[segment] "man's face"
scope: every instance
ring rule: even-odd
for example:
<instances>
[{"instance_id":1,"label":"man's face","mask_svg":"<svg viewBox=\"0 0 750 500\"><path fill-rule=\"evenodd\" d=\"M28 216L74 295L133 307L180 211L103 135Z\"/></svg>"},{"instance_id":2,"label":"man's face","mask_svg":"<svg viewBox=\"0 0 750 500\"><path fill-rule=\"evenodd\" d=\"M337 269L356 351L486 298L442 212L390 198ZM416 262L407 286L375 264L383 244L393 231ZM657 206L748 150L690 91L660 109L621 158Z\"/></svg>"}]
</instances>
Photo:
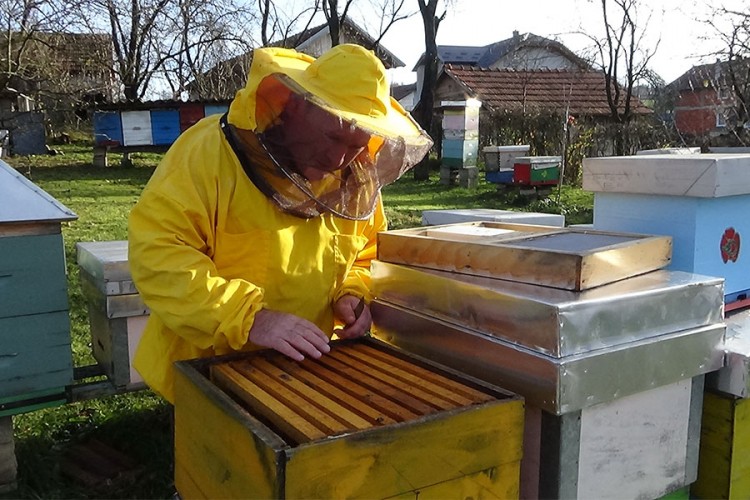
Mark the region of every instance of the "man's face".
<instances>
[{"instance_id":1,"label":"man's face","mask_svg":"<svg viewBox=\"0 0 750 500\"><path fill-rule=\"evenodd\" d=\"M344 122L334 115L298 96L292 96L286 106L282 116L285 144L298 172L310 181L320 180L327 173L342 169L358 156L367 145L370 138L369 134Z\"/></svg>"}]
</instances>

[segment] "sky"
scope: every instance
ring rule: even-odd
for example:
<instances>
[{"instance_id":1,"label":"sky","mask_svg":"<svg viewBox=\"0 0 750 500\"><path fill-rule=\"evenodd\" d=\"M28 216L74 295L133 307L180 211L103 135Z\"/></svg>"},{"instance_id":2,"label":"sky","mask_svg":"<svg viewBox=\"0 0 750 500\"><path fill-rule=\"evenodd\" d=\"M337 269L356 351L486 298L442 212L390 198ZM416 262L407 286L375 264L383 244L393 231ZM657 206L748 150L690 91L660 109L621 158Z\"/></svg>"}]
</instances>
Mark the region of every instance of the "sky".
<instances>
[{"instance_id":1,"label":"sky","mask_svg":"<svg viewBox=\"0 0 750 500\"><path fill-rule=\"evenodd\" d=\"M580 32L600 35L602 31L602 14L600 0L454 0L438 30L438 45L482 46L511 37L515 29L521 34L530 33L557 40L578 54L591 48L591 41ZM641 46L655 51L650 67L668 83L674 80L695 65L713 61L715 56L706 56L719 47L712 29L704 21L709 18L709 4L720 5L722 0L646 0L638 12L638 24L648 26ZM396 83L408 83L416 80L416 75L411 71L424 50L422 19L418 12L415 16L395 24L383 39L383 45L406 64L405 68L392 72L391 78ZM747 0L723 0L736 4L747 6Z\"/></svg>"}]
</instances>

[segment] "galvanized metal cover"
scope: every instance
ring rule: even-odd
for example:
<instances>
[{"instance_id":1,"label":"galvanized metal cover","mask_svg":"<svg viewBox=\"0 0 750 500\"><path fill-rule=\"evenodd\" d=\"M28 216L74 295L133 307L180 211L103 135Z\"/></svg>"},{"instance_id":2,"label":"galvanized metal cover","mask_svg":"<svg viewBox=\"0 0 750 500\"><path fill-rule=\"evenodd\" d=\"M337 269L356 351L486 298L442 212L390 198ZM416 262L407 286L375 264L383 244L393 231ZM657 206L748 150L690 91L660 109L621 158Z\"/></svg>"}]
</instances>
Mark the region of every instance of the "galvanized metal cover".
<instances>
[{"instance_id":1,"label":"galvanized metal cover","mask_svg":"<svg viewBox=\"0 0 750 500\"><path fill-rule=\"evenodd\" d=\"M128 240L116 240L114 241L90 242L80 242L76 244L77 260L80 269L88 274L99 289L107 295L116 295L137 293L132 282L128 261Z\"/></svg>"},{"instance_id":2,"label":"galvanized metal cover","mask_svg":"<svg viewBox=\"0 0 750 500\"><path fill-rule=\"evenodd\" d=\"M678 331L722 322L723 279L676 271L656 271L582 292L576 292L495 279L386 263L374 259L372 263L372 288L376 298L520 345L545 355L557 358L614 346Z\"/></svg>"},{"instance_id":3,"label":"galvanized metal cover","mask_svg":"<svg viewBox=\"0 0 750 500\"><path fill-rule=\"evenodd\" d=\"M720 323L674 332L562 358L554 358L482 333L377 299L372 304L373 332L376 337L397 347L522 395L530 403L556 415L569 413L717 370L723 365L723 343L725 325Z\"/></svg>"},{"instance_id":4,"label":"galvanized metal cover","mask_svg":"<svg viewBox=\"0 0 750 500\"><path fill-rule=\"evenodd\" d=\"M750 309L745 309L728 314L726 320L727 329L724 346L725 352L725 360L724 367L717 371L708 375L706 379L706 387L742 398L750 398Z\"/></svg>"},{"instance_id":5,"label":"galvanized metal cover","mask_svg":"<svg viewBox=\"0 0 750 500\"><path fill-rule=\"evenodd\" d=\"M0 201L0 224L5 223L31 222L36 221L45 222L75 220L78 216L5 162L0 159Z\"/></svg>"}]
</instances>

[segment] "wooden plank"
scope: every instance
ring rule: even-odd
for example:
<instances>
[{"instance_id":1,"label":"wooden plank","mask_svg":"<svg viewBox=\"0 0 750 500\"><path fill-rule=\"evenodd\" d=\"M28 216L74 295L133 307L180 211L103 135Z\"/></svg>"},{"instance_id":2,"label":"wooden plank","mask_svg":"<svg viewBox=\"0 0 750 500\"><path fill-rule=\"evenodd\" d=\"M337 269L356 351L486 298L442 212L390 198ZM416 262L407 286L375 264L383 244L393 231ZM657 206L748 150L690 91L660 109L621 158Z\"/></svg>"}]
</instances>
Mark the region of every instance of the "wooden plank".
<instances>
[{"instance_id":1,"label":"wooden plank","mask_svg":"<svg viewBox=\"0 0 750 500\"><path fill-rule=\"evenodd\" d=\"M350 429L364 429L372 426L372 422L365 419L345 406L340 404L329 394L315 389L304 383L302 379L298 379L296 375L300 370L291 370L287 371L273 364L267 360L257 356L253 361L253 366L258 369L266 373L275 380L287 386L301 397L309 401L343 423ZM236 362L233 364L247 363L247 361L242 362Z\"/></svg>"},{"instance_id":2,"label":"wooden plank","mask_svg":"<svg viewBox=\"0 0 750 500\"><path fill-rule=\"evenodd\" d=\"M61 234L60 222L46 223L35 222L31 223L25 222L20 222L18 223L10 223L0 224L0 238L7 237L31 236L38 235Z\"/></svg>"},{"instance_id":3,"label":"wooden plank","mask_svg":"<svg viewBox=\"0 0 750 500\"><path fill-rule=\"evenodd\" d=\"M370 364L375 364L387 370L396 377L407 383L420 384L423 388L434 392L442 397L459 405L466 405L494 400L495 397L454 381L435 372L423 368L417 365L387 354L372 347L362 344L353 344L347 352Z\"/></svg>"},{"instance_id":4,"label":"wooden plank","mask_svg":"<svg viewBox=\"0 0 750 500\"><path fill-rule=\"evenodd\" d=\"M307 359L307 368L320 378L338 386L343 390L378 408L382 412L399 422L407 421L417 417L419 413L389 398L368 386L352 383L351 379L346 375L334 370L329 366Z\"/></svg>"},{"instance_id":5,"label":"wooden plank","mask_svg":"<svg viewBox=\"0 0 750 500\"><path fill-rule=\"evenodd\" d=\"M518 464L509 463L501 466L478 472L428 486L421 487L417 490L391 497L385 500L405 499L409 498L414 500L437 499L435 500L456 498L467 499L492 499L503 500L519 498Z\"/></svg>"},{"instance_id":6,"label":"wooden plank","mask_svg":"<svg viewBox=\"0 0 750 500\"><path fill-rule=\"evenodd\" d=\"M326 434L310 422L307 417L298 413L257 385L252 383L244 376L228 365L216 365L211 367L211 379L219 387L250 405L258 414L269 420L278 427L279 431L298 443L323 438Z\"/></svg>"},{"instance_id":7,"label":"wooden plank","mask_svg":"<svg viewBox=\"0 0 750 500\"><path fill-rule=\"evenodd\" d=\"M284 357L275 359L274 363L278 365L315 390L325 393L330 398L342 406L363 417L372 425L383 425L392 424L397 421L382 412L376 407L344 391L340 388L315 375L306 365L306 363L299 363Z\"/></svg>"},{"instance_id":8,"label":"wooden plank","mask_svg":"<svg viewBox=\"0 0 750 500\"><path fill-rule=\"evenodd\" d=\"M274 379L247 362L238 362L233 364L234 368L251 382L261 387L294 412L305 417L311 424L325 432L327 436L334 435L349 430L346 423L327 411L324 407L317 406L316 402L308 399L285 386L279 384ZM253 358L253 362L258 360Z\"/></svg>"},{"instance_id":9,"label":"wooden plank","mask_svg":"<svg viewBox=\"0 0 750 500\"><path fill-rule=\"evenodd\" d=\"M178 491L184 494L184 498L193 498L194 491L204 498L281 498L283 477L283 449L279 438L275 437L276 445L266 440L267 429L263 430L263 426L223 394L202 375L187 373L177 368L175 383L175 484ZM198 492L193 485L199 485Z\"/></svg>"},{"instance_id":10,"label":"wooden plank","mask_svg":"<svg viewBox=\"0 0 750 500\"><path fill-rule=\"evenodd\" d=\"M711 448L705 447L701 444L699 455L699 462L697 479L691 486L691 493L698 498L709 499L728 498L729 492L730 464L728 455L717 451Z\"/></svg>"},{"instance_id":11,"label":"wooden plank","mask_svg":"<svg viewBox=\"0 0 750 500\"><path fill-rule=\"evenodd\" d=\"M0 238L0 255L2 259L0 266L0 295L3 299L0 303L0 317L9 317L68 310L67 282L65 273L64 250L61 235L52 235Z\"/></svg>"},{"instance_id":12,"label":"wooden plank","mask_svg":"<svg viewBox=\"0 0 750 500\"><path fill-rule=\"evenodd\" d=\"M444 409L449 409L470 404L470 400L461 398L436 385L399 370L389 363L384 363L352 350L337 351L336 356L350 364L364 365L368 373L378 377L382 374L384 380L401 388L404 392Z\"/></svg>"},{"instance_id":13,"label":"wooden plank","mask_svg":"<svg viewBox=\"0 0 750 500\"><path fill-rule=\"evenodd\" d=\"M448 398L444 397L437 391L431 391L425 388L423 383L415 377L412 377L412 381L405 381L394 375L391 365L380 363L374 363L366 356L357 355L349 350L337 350L332 357L350 366L361 370L376 379L393 386L405 394L436 408L443 410L449 410L463 405L455 402Z\"/></svg>"},{"instance_id":14,"label":"wooden plank","mask_svg":"<svg viewBox=\"0 0 750 500\"><path fill-rule=\"evenodd\" d=\"M456 410L428 416L394 427L378 427L290 450L286 476L286 494L288 498L386 498L445 481L449 481L506 464L512 464L508 487L513 491L518 487L518 462L521 457L523 414L523 402L519 400L497 401L474 407L470 410ZM458 487L442 498L463 498Z\"/></svg>"},{"instance_id":15,"label":"wooden plank","mask_svg":"<svg viewBox=\"0 0 750 500\"><path fill-rule=\"evenodd\" d=\"M539 226L512 224L481 222L470 222L451 225L389 231L378 234L378 259L387 262L496 278L573 290L583 290L661 268L671 261L671 237L574 229L546 228ZM520 228L504 237L484 234L513 229Z\"/></svg>"},{"instance_id":16,"label":"wooden plank","mask_svg":"<svg viewBox=\"0 0 750 500\"><path fill-rule=\"evenodd\" d=\"M346 358L342 359L333 350L327 355L316 361L321 364L344 375L348 386L355 385L362 385L374 391L406 408L420 415L428 415L441 410L440 406L429 403L422 399L418 399L412 395L406 393L400 388L388 381L388 377L378 373L371 373L360 370L356 363L347 363Z\"/></svg>"}]
</instances>

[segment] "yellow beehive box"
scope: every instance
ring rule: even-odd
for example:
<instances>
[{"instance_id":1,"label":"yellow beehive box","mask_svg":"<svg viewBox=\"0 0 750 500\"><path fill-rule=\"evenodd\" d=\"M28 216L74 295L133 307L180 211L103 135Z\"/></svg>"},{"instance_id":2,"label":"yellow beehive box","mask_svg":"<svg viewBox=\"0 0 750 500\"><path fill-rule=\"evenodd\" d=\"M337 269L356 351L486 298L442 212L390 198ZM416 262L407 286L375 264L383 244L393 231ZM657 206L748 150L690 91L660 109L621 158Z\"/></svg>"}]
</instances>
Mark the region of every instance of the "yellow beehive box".
<instances>
[{"instance_id":1,"label":"yellow beehive box","mask_svg":"<svg viewBox=\"0 0 750 500\"><path fill-rule=\"evenodd\" d=\"M177 363L175 405L175 484L182 498L443 498L518 497L524 411L520 397L398 350L373 339L333 342L332 351L321 359L296 363L271 350Z\"/></svg>"},{"instance_id":2,"label":"yellow beehive box","mask_svg":"<svg viewBox=\"0 0 750 500\"><path fill-rule=\"evenodd\" d=\"M697 480L691 487L691 496L704 499L745 499L750 498L750 427L750 399L742 398L706 391L704 397L698 472Z\"/></svg>"}]
</instances>

